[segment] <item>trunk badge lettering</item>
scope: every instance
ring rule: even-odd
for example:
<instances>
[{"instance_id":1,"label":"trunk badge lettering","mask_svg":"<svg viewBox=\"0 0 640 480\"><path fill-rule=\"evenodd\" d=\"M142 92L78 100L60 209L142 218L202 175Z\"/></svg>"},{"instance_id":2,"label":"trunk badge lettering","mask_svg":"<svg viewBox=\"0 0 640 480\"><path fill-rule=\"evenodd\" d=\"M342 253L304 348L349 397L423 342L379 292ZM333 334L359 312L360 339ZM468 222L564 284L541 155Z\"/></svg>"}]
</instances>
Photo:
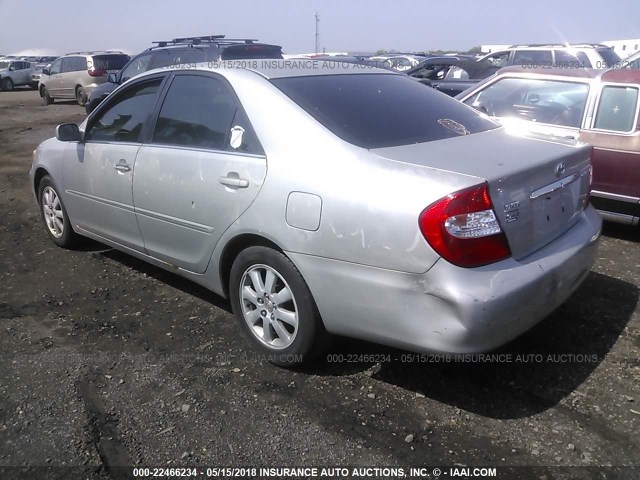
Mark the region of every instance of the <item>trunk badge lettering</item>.
<instances>
[{"instance_id":1,"label":"trunk badge lettering","mask_svg":"<svg viewBox=\"0 0 640 480\"><path fill-rule=\"evenodd\" d=\"M566 165L563 161L556 166L555 171L556 177L559 177L563 175L566 171Z\"/></svg>"},{"instance_id":2,"label":"trunk badge lettering","mask_svg":"<svg viewBox=\"0 0 640 480\"><path fill-rule=\"evenodd\" d=\"M506 222L510 223L518 220L519 212L519 200L511 203L504 205L504 210Z\"/></svg>"}]
</instances>

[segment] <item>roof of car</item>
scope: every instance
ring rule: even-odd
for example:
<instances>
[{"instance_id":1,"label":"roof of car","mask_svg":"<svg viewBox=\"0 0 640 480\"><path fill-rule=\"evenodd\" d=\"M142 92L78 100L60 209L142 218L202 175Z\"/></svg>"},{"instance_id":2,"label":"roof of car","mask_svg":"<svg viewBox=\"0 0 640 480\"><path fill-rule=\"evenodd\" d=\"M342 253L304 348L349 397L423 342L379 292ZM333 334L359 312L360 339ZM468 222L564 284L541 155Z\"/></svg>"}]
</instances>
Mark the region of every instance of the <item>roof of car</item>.
<instances>
[{"instance_id":1,"label":"roof of car","mask_svg":"<svg viewBox=\"0 0 640 480\"><path fill-rule=\"evenodd\" d=\"M108 51L87 51L71 52L64 55L62 56L71 56L76 55L80 56L89 55L126 55L124 52L120 51L110 50L106 50Z\"/></svg>"},{"instance_id":2,"label":"roof of car","mask_svg":"<svg viewBox=\"0 0 640 480\"><path fill-rule=\"evenodd\" d=\"M597 79L607 82L630 83L640 83L640 70L623 68L613 68L608 70L579 68L568 69L558 68L530 68L518 66L505 67L498 71L500 75L512 73L527 74L531 74L572 78Z\"/></svg>"},{"instance_id":3,"label":"roof of car","mask_svg":"<svg viewBox=\"0 0 640 480\"><path fill-rule=\"evenodd\" d=\"M603 70L582 68L546 68L538 67L534 68L524 67L519 65L515 65L502 68L496 73L501 75L509 73L528 74L533 74L550 76L567 77L593 79L597 78L603 74Z\"/></svg>"},{"instance_id":4,"label":"roof of car","mask_svg":"<svg viewBox=\"0 0 640 480\"><path fill-rule=\"evenodd\" d=\"M633 83L640 84L640 70L636 69L630 69L624 68L622 69L612 69L605 72L602 77L602 80L606 82Z\"/></svg>"},{"instance_id":5,"label":"roof of car","mask_svg":"<svg viewBox=\"0 0 640 480\"><path fill-rule=\"evenodd\" d=\"M286 60L274 59L276 60L257 60L249 69L258 73L269 79L293 77L334 75L341 74L369 74L373 73L390 74L397 74L397 72L367 64L341 62L337 60L290 59Z\"/></svg>"},{"instance_id":6,"label":"roof of car","mask_svg":"<svg viewBox=\"0 0 640 480\"><path fill-rule=\"evenodd\" d=\"M202 62L189 66L188 71L210 71L214 72L222 70L242 70L255 72L267 79L313 76L322 76L346 74L377 74L402 75L396 71L369 65L364 65L360 63L350 63L331 60L318 60L303 58L294 58L292 59L248 59L212 62ZM168 71L179 71L184 69L177 66L173 68L167 66L154 69L139 75L136 78Z\"/></svg>"},{"instance_id":7,"label":"roof of car","mask_svg":"<svg viewBox=\"0 0 640 480\"><path fill-rule=\"evenodd\" d=\"M575 44L554 44L530 44L512 45L507 49L515 49L538 48L552 48L561 49L565 48L569 49L582 48L612 48L612 47L602 44L579 43Z\"/></svg>"}]
</instances>

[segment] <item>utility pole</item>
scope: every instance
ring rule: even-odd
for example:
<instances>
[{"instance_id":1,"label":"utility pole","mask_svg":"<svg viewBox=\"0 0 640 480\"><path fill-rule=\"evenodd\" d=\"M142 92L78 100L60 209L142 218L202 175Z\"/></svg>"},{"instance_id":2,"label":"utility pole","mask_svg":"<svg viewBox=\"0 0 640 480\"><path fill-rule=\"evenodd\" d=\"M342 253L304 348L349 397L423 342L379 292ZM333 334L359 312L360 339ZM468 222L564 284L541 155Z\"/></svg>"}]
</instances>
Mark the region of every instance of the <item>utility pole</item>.
<instances>
[{"instance_id":1,"label":"utility pole","mask_svg":"<svg viewBox=\"0 0 640 480\"><path fill-rule=\"evenodd\" d=\"M317 55L320 51L319 30L319 24L320 18L318 13L316 11L315 16L315 52Z\"/></svg>"}]
</instances>

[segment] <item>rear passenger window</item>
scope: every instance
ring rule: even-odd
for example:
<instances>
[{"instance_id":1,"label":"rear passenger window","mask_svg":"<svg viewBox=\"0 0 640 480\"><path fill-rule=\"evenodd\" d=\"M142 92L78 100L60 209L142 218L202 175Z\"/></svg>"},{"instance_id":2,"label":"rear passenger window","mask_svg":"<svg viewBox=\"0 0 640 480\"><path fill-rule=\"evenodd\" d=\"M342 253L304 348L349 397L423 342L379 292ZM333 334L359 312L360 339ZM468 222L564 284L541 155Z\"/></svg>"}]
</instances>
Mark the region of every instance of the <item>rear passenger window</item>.
<instances>
[{"instance_id":1,"label":"rear passenger window","mask_svg":"<svg viewBox=\"0 0 640 480\"><path fill-rule=\"evenodd\" d=\"M549 66L553 63L551 50L521 50L515 52L513 62L513 64L525 67Z\"/></svg>"},{"instance_id":2,"label":"rear passenger window","mask_svg":"<svg viewBox=\"0 0 640 480\"><path fill-rule=\"evenodd\" d=\"M638 97L638 88L619 86L605 86L602 91L596 115L594 127L598 129L608 130L620 132L630 132L634 130L635 125Z\"/></svg>"},{"instance_id":3,"label":"rear passenger window","mask_svg":"<svg viewBox=\"0 0 640 480\"><path fill-rule=\"evenodd\" d=\"M244 133L236 129L233 135L233 142L236 148L231 147L231 131L238 107L235 97L227 86L221 81L211 77L192 75L180 75L175 77L164 100L156 125L153 140L157 144L163 144L220 150L237 150L242 146L237 144L239 136L243 142L248 126L242 126Z\"/></svg>"},{"instance_id":4,"label":"rear passenger window","mask_svg":"<svg viewBox=\"0 0 640 480\"><path fill-rule=\"evenodd\" d=\"M87 62L85 57L78 57L74 59L74 67L73 71L80 71L87 70Z\"/></svg>"},{"instance_id":5,"label":"rear passenger window","mask_svg":"<svg viewBox=\"0 0 640 480\"><path fill-rule=\"evenodd\" d=\"M574 52L570 53L564 50L555 50L555 66L559 68L591 68L592 66L587 56L584 52Z\"/></svg>"}]
</instances>

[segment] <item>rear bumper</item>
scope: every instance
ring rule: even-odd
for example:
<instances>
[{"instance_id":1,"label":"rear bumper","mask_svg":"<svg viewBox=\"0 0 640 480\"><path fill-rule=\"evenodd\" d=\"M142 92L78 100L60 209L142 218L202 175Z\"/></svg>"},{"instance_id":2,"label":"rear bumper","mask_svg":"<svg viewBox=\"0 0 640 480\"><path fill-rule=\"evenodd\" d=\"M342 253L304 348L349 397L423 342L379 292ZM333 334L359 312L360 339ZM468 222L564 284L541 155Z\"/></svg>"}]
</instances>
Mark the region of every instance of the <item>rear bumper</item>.
<instances>
[{"instance_id":1,"label":"rear bumper","mask_svg":"<svg viewBox=\"0 0 640 480\"><path fill-rule=\"evenodd\" d=\"M426 273L416 275L294 253L287 253L302 273L313 294L326 327L332 333L360 338L419 352L473 353L491 350L522 334L550 314L574 292L589 273L595 257L602 221L597 212L590 206L570 230L533 254L519 261L509 259L487 266L470 269L457 267L441 259Z\"/></svg>"}]
</instances>

